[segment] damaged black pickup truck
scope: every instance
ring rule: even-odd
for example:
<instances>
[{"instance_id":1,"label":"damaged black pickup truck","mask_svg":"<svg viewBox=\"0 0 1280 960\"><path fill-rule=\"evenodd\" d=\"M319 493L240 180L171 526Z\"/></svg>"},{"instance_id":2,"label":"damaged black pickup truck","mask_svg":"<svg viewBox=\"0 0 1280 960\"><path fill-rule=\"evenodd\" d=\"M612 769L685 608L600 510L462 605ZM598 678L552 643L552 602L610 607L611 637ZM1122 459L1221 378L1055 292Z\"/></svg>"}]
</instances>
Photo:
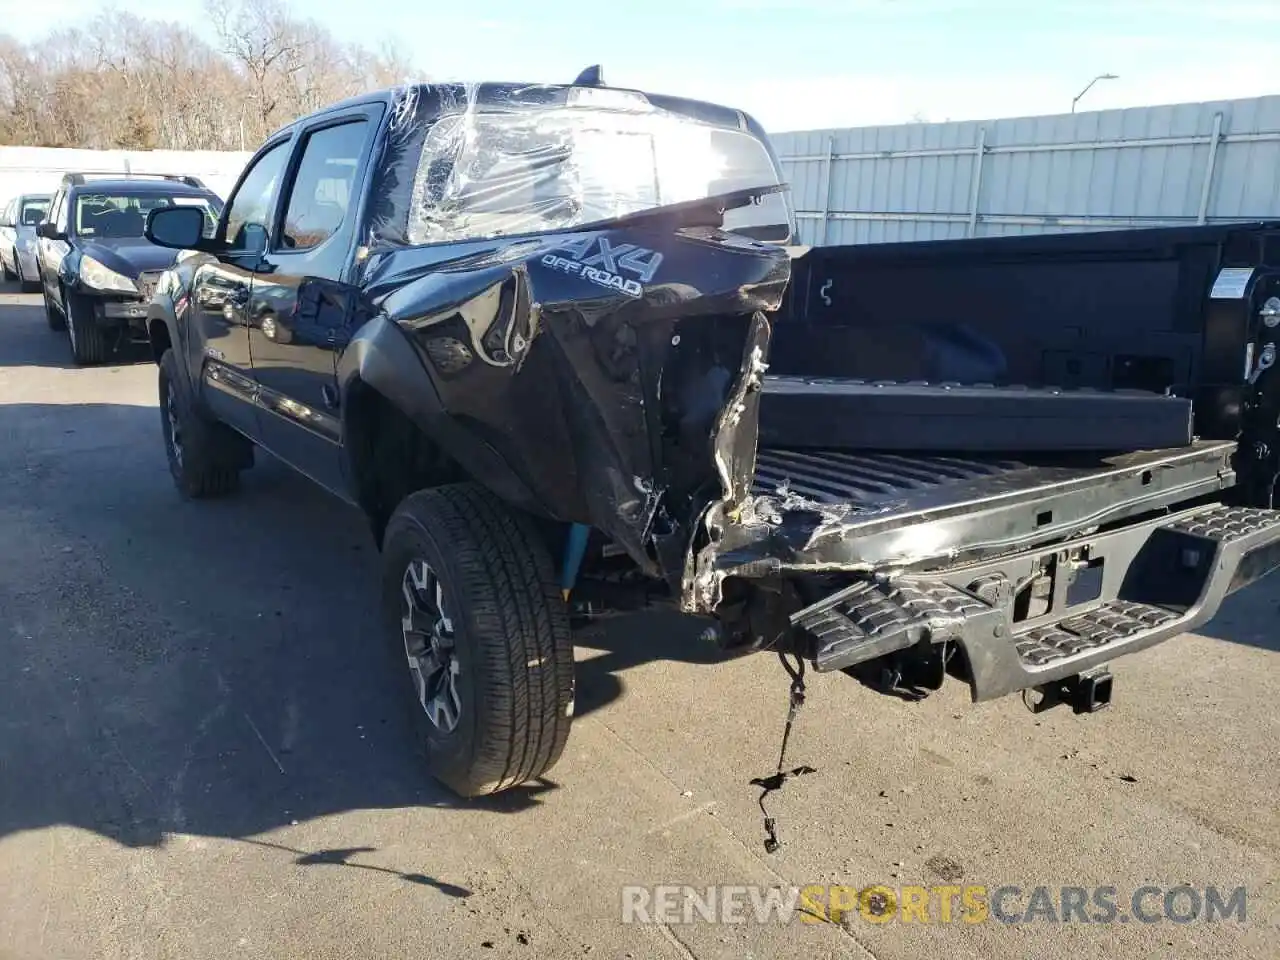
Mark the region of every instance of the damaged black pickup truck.
<instances>
[{"instance_id":1,"label":"damaged black pickup truck","mask_svg":"<svg viewBox=\"0 0 1280 960\"><path fill-rule=\"evenodd\" d=\"M886 687L936 686L948 672L968 681L977 700L1028 690L1096 708L1110 696L1105 663L1205 622L1226 594L1280 565L1280 512L1273 512L1277 410L1276 329L1255 300L1271 275L1259 267L1221 316L1170 308L1171 335L1123 351L1094 318L1039 314L983 328L984 313L898 287L905 314L869 321L835 251L794 249L794 217L769 140L750 116L721 106L610 88L590 74L569 85L415 85L338 104L274 134L251 159L209 240L198 213L178 207L150 214L147 238L186 251L162 280L149 310L166 448L176 486L191 498L229 493L258 445L365 512L383 556L383 626L434 774L464 796L500 791L542 774L562 753L574 707L572 623L656 603L708 618L728 652L775 651L791 669L850 670ZM1212 271L1187 274L1170 253L1174 273L1208 297ZM786 362L770 367L772 335ZM844 318L814 314L834 301Z\"/></svg>"}]
</instances>

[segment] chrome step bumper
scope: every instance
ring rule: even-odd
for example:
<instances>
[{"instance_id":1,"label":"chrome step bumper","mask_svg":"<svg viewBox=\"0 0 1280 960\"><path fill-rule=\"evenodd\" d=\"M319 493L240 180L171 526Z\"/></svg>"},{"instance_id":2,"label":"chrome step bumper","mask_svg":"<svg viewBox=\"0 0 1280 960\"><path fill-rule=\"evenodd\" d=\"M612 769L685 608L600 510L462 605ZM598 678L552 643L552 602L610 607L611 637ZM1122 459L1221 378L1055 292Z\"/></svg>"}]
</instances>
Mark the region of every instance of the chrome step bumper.
<instances>
[{"instance_id":1,"label":"chrome step bumper","mask_svg":"<svg viewBox=\"0 0 1280 960\"><path fill-rule=\"evenodd\" d=\"M1280 567L1280 511L1208 505L1058 545L1049 553L1044 548L922 575L882 576L861 580L794 614L790 622L811 639L813 664L820 671L843 669L923 643L956 642L966 654L974 700L986 700L1069 677L1198 627L1214 616L1224 596ZM1020 609L1018 596L1037 583L1043 610Z\"/></svg>"}]
</instances>

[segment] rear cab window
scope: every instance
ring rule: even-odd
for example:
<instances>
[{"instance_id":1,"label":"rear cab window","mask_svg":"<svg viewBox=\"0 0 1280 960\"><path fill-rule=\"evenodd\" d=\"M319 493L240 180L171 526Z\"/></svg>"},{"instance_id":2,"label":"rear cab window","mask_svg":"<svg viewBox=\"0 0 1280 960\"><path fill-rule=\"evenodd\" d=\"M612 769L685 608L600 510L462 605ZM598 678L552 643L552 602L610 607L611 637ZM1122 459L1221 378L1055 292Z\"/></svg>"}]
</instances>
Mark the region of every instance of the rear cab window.
<instances>
[{"instance_id":1,"label":"rear cab window","mask_svg":"<svg viewBox=\"0 0 1280 960\"><path fill-rule=\"evenodd\" d=\"M763 133L745 125L734 111L721 116L651 100L637 91L587 89L481 87L437 92L433 101L426 92L392 107L396 115L409 114L391 129L392 142L403 149L386 151L374 208L386 212L375 220L376 237L414 245L570 230L644 212L725 197L731 208L723 212L723 228L763 239L785 239L792 234L793 219L782 172Z\"/></svg>"}]
</instances>

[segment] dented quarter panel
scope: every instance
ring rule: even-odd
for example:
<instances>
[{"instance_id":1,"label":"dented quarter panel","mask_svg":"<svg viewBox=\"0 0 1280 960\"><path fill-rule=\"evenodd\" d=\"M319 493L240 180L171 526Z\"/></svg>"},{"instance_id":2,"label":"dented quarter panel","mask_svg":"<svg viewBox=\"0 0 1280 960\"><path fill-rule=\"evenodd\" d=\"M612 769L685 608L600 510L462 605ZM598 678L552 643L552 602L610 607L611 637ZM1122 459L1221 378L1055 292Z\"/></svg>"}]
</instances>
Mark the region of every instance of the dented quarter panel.
<instances>
[{"instance_id":1,"label":"dented quarter panel","mask_svg":"<svg viewBox=\"0 0 1280 960\"><path fill-rule=\"evenodd\" d=\"M718 559L730 530L738 528L744 521L743 513L750 508L750 496L756 465L759 406L771 330L766 316L758 311L753 317L743 348L742 366L732 392L718 417L712 442L713 461L722 494L708 505L695 528L699 538L705 533L707 543L690 542L681 588L681 610L688 613L712 613L721 601L721 584L730 571Z\"/></svg>"},{"instance_id":2,"label":"dented quarter panel","mask_svg":"<svg viewBox=\"0 0 1280 960\"><path fill-rule=\"evenodd\" d=\"M391 371L411 358L429 375L415 397L395 398L468 472L506 498L558 520L590 524L615 539L647 573L680 581L694 520L672 508L662 519L667 535L684 542L674 570L650 541L667 492L656 404L663 395L664 368L681 349L677 326L722 316L757 316L739 352L755 358L747 371L758 383L769 341L763 312L777 309L791 272L785 250L707 228L669 228L642 224L529 238L500 239L437 247L393 247L370 252L361 285L377 318L354 338L339 362L339 379L346 391L356 376L373 386L414 381ZM733 477L728 501L745 495L749 488L755 437L755 412L735 400L718 430L714 453L720 475ZM707 430L706 455L711 476L712 436Z\"/></svg>"}]
</instances>

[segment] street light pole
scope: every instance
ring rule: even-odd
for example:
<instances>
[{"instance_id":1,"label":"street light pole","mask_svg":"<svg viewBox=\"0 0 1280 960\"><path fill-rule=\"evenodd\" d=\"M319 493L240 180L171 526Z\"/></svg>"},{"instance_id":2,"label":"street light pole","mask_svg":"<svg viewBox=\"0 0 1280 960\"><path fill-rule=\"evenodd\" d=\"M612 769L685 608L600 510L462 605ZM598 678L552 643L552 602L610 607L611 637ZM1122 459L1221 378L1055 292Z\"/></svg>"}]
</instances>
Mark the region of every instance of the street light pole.
<instances>
[{"instance_id":1,"label":"street light pole","mask_svg":"<svg viewBox=\"0 0 1280 960\"><path fill-rule=\"evenodd\" d=\"M1073 98L1071 106L1071 113L1075 112L1076 105L1081 98L1091 89L1094 84L1101 80L1111 80L1118 79L1118 76L1110 73L1104 73L1093 78L1075 98Z\"/></svg>"}]
</instances>

